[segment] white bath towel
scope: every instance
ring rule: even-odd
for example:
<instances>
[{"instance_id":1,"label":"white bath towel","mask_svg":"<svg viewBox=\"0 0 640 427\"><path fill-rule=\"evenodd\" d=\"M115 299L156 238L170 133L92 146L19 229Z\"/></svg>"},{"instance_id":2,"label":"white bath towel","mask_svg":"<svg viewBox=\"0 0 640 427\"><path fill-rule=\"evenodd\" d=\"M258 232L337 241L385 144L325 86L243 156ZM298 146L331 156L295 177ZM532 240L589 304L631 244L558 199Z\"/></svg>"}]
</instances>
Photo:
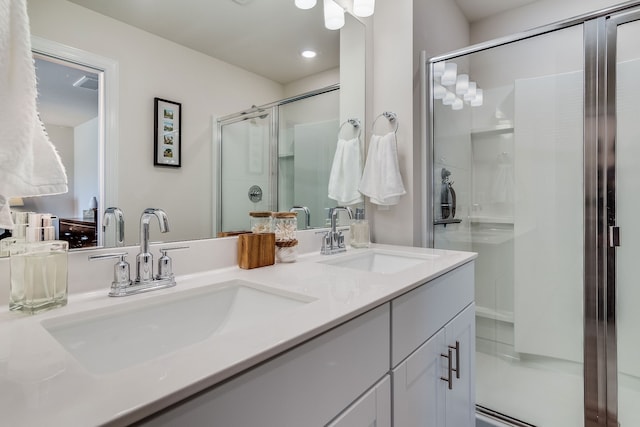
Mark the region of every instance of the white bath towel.
<instances>
[{"instance_id":1,"label":"white bath towel","mask_svg":"<svg viewBox=\"0 0 640 427\"><path fill-rule=\"evenodd\" d=\"M328 192L328 197L336 201L340 205L349 205L363 202L362 194L358 191L358 187L362 174L362 156L360 138L355 138L347 140L340 138L338 141L329 177Z\"/></svg>"},{"instance_id":2,"label":"white bath towel","mask_svg":"<svg viewBox=\"0 0 640 427\"><path fill-rule=\"evenodd\" d=\"M60 158L48 137L38 116L36 105L37 91L35 69L31 49L29 22L27 13L26 0L0 0L0 228L13 228L8 202L10 197L22 197L64 193L68 191L66 174Z\"/></svg>"},{"instance_id":3,"label":"white bath towel","mask_svg":"<svg viewBox=\"0 0 640 427\"><path fill-rule=\"evenodd\" d=\"M382 136L378 135L372 135L366 162L359 188L360 192L369 197L372 203L380 205L394 205L398 203L400 196L406 194L399 168L396 135L394 131Z\"/></svg>"}]
</instances>

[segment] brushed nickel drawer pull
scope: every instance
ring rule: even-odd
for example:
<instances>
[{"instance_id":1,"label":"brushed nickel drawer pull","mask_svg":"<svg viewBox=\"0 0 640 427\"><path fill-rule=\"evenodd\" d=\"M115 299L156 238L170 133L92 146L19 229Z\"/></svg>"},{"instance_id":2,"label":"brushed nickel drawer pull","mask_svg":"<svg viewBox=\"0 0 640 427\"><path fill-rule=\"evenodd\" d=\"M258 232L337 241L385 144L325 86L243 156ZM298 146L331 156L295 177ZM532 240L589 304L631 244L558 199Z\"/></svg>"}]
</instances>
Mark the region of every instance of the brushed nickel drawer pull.
<instances>
[{"instance_id":1,"label":"brushed nickel drawer pull","mask_svg":"<svg viewBox=\"0 0 640 427\"><path fill-rule=\"evenodd\" d=\"M447 358L448 360L448 372L447 377L441 377L441 380L446 381L448 384L448 389L450 390L452 389L453 381L453 377L452 379L453 374L452 361L452 350L451 346L448 350L448 354L441 354L441 357Z\"/></svg>"}]
</instances>

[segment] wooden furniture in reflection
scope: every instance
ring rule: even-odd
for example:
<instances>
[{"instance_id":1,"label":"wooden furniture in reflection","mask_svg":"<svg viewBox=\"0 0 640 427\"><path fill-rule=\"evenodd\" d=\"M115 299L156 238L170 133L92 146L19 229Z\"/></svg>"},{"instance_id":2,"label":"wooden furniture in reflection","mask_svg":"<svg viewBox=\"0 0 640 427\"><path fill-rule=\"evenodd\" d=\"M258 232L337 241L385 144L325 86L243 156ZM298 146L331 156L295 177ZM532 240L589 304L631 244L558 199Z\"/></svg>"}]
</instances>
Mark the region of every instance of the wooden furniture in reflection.
<instances>
[{"instance_id":1,"label":"wooden furniture in reflection","mask_svg":"<svg viewBox=\"0 0 640 427\"><path fill-rule=\"evenodd\" d=\"M97 231L95 221L90 221L77 219L59 218L59 239L69 241L69 249L73 249L93 247L97 246Z\"/></svg>"}]
</instances>

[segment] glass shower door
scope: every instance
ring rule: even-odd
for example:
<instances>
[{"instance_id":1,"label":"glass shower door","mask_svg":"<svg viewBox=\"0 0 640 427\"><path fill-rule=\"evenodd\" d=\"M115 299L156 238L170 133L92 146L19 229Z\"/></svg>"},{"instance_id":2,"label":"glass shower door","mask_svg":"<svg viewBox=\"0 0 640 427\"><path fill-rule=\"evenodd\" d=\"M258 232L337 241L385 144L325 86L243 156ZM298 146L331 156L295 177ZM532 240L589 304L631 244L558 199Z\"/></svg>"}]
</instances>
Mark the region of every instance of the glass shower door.
<instances>
[{"instance_id":1,"label":"glass shower door","mask_svg":"<svg viewBox=\"0 0 640 427\"><path fill-rule=\"evenodd\" d=\"M616 310L618 371L618 421L622 427L640 426L640 322L640 311L637 306L640 301L640 290L639 275L634 266L637 265L640 252L640 222L637 217L640 206L640 128L638 102L640 98L640 44L640 11L610 23L617 27L616 68L616 124L615 153L616 225L620 227L621 237L620 246L616 249L615 260L615 282L617 298ZM622 23L631 19L636 21Z\"/></svg>"},{"instance_id":2,"label":"glass shower door","mask_svg":"<svg viewBox=\"0 0 640 427\"><path fill-rule=\"evenodd\" d=\"M479 253L476 263L476 399L479 406L537 426L577 427L584 425L583 332L584 165L583 161L584 57L583 26L578 25L549 33L432 63L433 87L433 235L435 248L469 250Z\"/></svg>"},{"instance_id":3,"label":"glass shower door","mask_svg":"<svg viewBox=\"0 0 640 427\"><path fill-rule=\"evenodd\" d=\"M272 178L276 173L276 168L273 162L276 148L272 137L273 121L271 111L262 111L239 118L227 123L222 123L220 127L221 143L219 156L220 172L219 179L225 184L219 187L218 201L220 206L217 231L222 232L233 232L250 230L248 212L253 211L269 211L274 210L275 198L273 189L275 185Z\"/></svg>"}]
</instances>

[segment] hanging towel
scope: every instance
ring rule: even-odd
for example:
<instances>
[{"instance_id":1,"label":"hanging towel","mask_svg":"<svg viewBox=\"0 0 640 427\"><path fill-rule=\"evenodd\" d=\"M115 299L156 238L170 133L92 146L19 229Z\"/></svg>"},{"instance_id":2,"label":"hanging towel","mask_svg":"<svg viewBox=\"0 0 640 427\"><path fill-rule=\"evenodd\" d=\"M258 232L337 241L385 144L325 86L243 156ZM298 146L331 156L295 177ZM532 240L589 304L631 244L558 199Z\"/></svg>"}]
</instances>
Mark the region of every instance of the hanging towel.
<instances>
[{"instance_id":1,"label":"hanging towel","mask_svg":"<svg viewBox=\"0 0 640 427\"><path fill-rule=\"evenodd\" d=\"M399 168L396 137L395 131L382 136L378 135L372 135L366 162L359 188L360 192L369 197L372 203L380 205L394 205L398 203L400 196L406 194Z\"/></svg>"},{"instance_id":2,"label":"hanging towel","mask_svg":"<svg viewBox=\"0 0 640 427\"><path fill-rule=\"evenodd\" d=\"M336 201L340 205L350 205L363 202L362 194L358 191L358 187L362 174L362 157L359 137L347 140L340 138L338 141L329 177L328 192L328 197Z\"/></svg>"},{"instance_id":3,"label":"hanging towel","mask_svg":"<svg viewBox=\"0 0 640 427\"><path fill-rule=\"evenodd\" d=\"M67 177L59 156L49 139L38 116L36 105L37 91L35 69L31 49L31 42L26 0L0 0L0 228L13 229L8 200L12 197L23 197L65 193L67 189Z\"/></svg>"}]
</instances>

